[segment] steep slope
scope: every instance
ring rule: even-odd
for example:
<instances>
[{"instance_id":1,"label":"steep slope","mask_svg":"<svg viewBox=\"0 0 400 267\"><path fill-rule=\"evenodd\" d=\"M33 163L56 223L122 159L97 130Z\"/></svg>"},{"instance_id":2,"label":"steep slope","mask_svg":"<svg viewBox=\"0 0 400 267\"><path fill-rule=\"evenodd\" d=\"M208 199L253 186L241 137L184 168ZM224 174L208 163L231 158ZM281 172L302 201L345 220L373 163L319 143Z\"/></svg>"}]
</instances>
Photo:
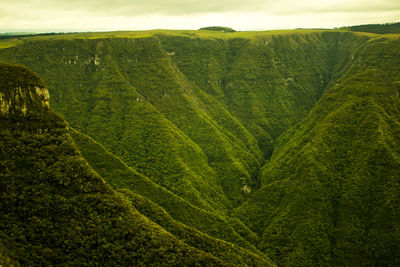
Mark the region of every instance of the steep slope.
<instances>
[{"instance_id":1,"label":"steep slope","mask_svg":"<svg viewBox=\"0 0 400 267\"><path fill-rule=\"evenodd\" d=\"M207 252L225 261L240 265L257 266L273 266L274 264L267 258L259 252L254 253L221 240L212 238L181 223L172 219L163 209L153 202L137 194L135 194L128 190L124 189L119 191L129 197L136 209L149 218L166 229L170 232L189 245Z\"/></svg>"},{"instance_id":2,"label":"steep slope","mask_svg":"<svg viewBox=\"0 0 400 267\"><path fill-rule=\"evenodd\" d=\"M324 90L328 87L346 71L358 50L362 47L370 37L349 33L316 31L312 32L294 32L278 34L260 33L256 34L250 38L204 39L161 35L160 39L164 48L175 53L171 57L173 61L186 77L226 106L230 113L237 118L256 138L260 148L267 158L272 152L275 138L306 116Z\"/></svg>"},{"instance_id":3,"label":"steep slope","mask_svg":"<svg viewBox=\"0 0 400 267\"><path fill-rule=\"evenodd\" d=\"M120 157L130 166L134 167L159 184L178 194L184 194L184 198L193 204L202 208L222 210L242 201L246 196L241 189L244 185L252 186L251 178L257 173L261 163L261 153L253 136L216 101L188 82L175 66L161 46L157 37L121 39L117 38L86 40L80 39L30 42L25 45L3 50L2 57L9 61L23 63L40 74L50 86L50 93L54 96L51 103L73 126L101 143L114 154Z\"/></svg>"},{"instance_id":4,"label":"steep slope","mask_svg":"<svg viewBox=\"0 0 400 267\"><path fill-rule=\"evenodd\" d=\"M269 32L227 32L198 31L168 31L97 33L31 38L23 38L18 46L0 50L0 58L25 64L41 74L50 86L51 104L80 132L73 132L73 137L92 167L115 189L130 189L128 205L133 203L155 221L159 222L192 245L195 238L185 230L192 228L248 249L263 257L254 245L282 265L396 265L398 246L398 184L394 177L398 176L398 102L396 84L400 84L400 35L382 35L341 31L304 30ZM221 255L225 246L219 243L215 256ZM151 217L151 210L161 216ZM212 240L200 235L206 243ZM371 68L379 70L363 72Z\"/></svg>"},{"instance_id":5,"label":"steep slope","mask_svg":"<svg viewBox=\"0 0 400 267\"><path fill-rule=\"evenodd\" d=\"M89 135L127 163L154 181L200 208L223 211L240 204L257 188L259 169L272 152L275 140L282 132L306 116L325 88L336 81L350 64L356 51L371 37L346 32L300 31L291 33L273 34L265 32L247 34L204 31L168 32L149 32L147 36L118 38L108 38L113 34L84 37L79 35L32 39L19 46L1 50L0 57L8 61L22 63L40 74L50 86L53 107L67 118L73 127Z\"/></svg>"},{"instance_id":6,"label":"steep slope","mask_svg":"<svg viewBox=\"0 0 400 267\"><path fill-rule=\"evenodd\" d=\"M400 185L398 179L400 171L400 112L399 91L391 82L387 75L375 70L369 70L351 77L326 92L304 121L291 129L280 138L281 145L275 150L271 160L264 168L262 174L262 188L252 195L251 199L235 210L235 214L262 236L258 247L270 255L281 265L321 265L352 266L373 265L377 266L398 265L400 237L399 227L400 217Z\"/></svg>"},{"instance_id":7,"label":"steep slope","mask_svg":"<svg viewBox=\"0 0 400 267\"><path fill-rule=\"evenodd\" d=\"M48 92L43 83L36 75L23 67L0 63L0 93L1 98L0 129L0 210L2 215L0 219L0 263L29 266L36 265L150 265L159 266L163 264L187 266L216 265L231 265L230 263L187 245L139 213L124 196L116 192L94 171L90 167L80 154L70 136L68 124L48 107ZM256 261L261 260L254 255Z\"/></svg>"},{"instance_id":8,"label":"steep slope","mask_svg":"<svg viewBox=\"0 0 400 267\"><path fill-rule=\"evenodd\" d=\"M377 37L370 40L363 46L358 51L355 55L354 59L351 63L349 69L345 75L343 75L339 81L346 79L352 75L363 71L369 68L377 69L385 72L393 82L400 82L400 35L396 35L377 35Z\"/></svg>"},{"instance_id":9,"label":"steep slope","mask_svg":"<svg viewBox=\"0 0 400 267\"><path fill-rule=\"evenodd\" d=\"M169 213L168 216L172 216L174 219L211 236L225 240L246 248L256 251L255 247L251 245L258 242L258 236L250 230L242 223L238 220L227 217L220 214L201 209L191 204L163 187L158 185L128 166L120 159L108 151L98 143L89 137L75 130L71 130L71 135L78 146L82 154L92 167L115 189L127 189L143 196L149 200L159 205Z\"/></svg>"}]
</instances>

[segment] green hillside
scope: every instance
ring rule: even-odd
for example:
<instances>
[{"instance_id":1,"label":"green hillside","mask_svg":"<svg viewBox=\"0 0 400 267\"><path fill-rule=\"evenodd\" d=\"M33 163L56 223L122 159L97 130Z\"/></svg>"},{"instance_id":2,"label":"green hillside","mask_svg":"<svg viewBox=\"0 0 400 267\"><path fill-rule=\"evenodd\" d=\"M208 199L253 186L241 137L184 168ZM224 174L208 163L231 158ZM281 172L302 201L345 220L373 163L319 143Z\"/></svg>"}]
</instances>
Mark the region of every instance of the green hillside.
<instances>
[{"instance_id":1,"label":"green hillside","mask_svg":"<svg viewBox=\"0 0 400 267\"><path fill-rule=\"evenodd\" d=\"M114 39L37 41L5 51L14 58L7 58L8 61L23 59L24 63L44 77L50 89L52 106L63 115L73 127L87 134L104 145L111 152L120 157L130 166L135 168L157 183L178 194L187 193L183 197L191 203L203 208L212 209L223 209L244 199L240 186L244 184L252 185L251 177L255 175L261 163L261 155L255 139L222 105L193 85L178 71L156 37L139 39Z\"/></svg>"},{"instance_id":2,"label":"green hillside","mask_svg":"<svg viewBox=\"0 0 400 267\"><path fill-rule=\"evenodd\" d=\"M123 161L104 149L105 148L89 137L75 130L71 130L71 134L75 142L78 146L82 154L92 167L115 189L126 189L146 197L150 201L156 203L168 212L168 216L172 216L176 220L201 231L211 236L225 240L253 250L257 252L253 244L258 241L258 236L250 230L241 222L214 212L201 209L189 203L179 196L158 185L128 166Z\"/></svg>"},{"instance_id":3,"label":"green hillside","mask_svg":"<svg viewBox=\"0 0 400 267\"><path fill-rule=\"evenodd\" d=\"M400 33L400 22L395 22L397 23L376 24L356 25L352 26L344 27L341 29L346 29L351 31L360 32L365 32L381 34L391 34L396 33L396 34Z\"/></svg>"},{"instance_id":4,"label":"green hillside","mask_svg":"<svg viewBox=\"0 0 400 267\"><path fill-rule=\"evenodd\" d=\"M279 140L283 143L274 153L270 162L265 165L262 174L262 187L244 204L235 211L239 218L262 236L258 247L270 255L280 264L355 266L370 265L378 266L398 264L400 239L399 230L399 189L398 176L400 169L399 137L400 125L399 120L400 110L399 93L384 73L375 70L371 70L353 76L326 92L304 121L286 132Z\"/></svg>"},{"instance_id":5,"label":"green hillside","mask_svg":"<svg viewBox=\"0 0 400 267\"><path fill-rule=\"evenodd\" d=\"M129 197L135 208L152 220L160 225L189 245L207 252L225 261L240 265L261 266L273 266L274 264L270 260L260 253L255 254L224 241L212 238L183 224L172 219L166 211L153 202L130 191L125 189L120 191Z\"/></svg>"},{"instance_id":6,"label":"green hillside","mask_svg":"<svg viewBox=\"0 0 400 267\"><path fill-rule=\"evenodd\" d=\"M399 133L400 35L357 32L348 29L330 30L302 30L243 32L230 32L203 29L196 31L160 30L133 32L82 33L44 36L28 36L15 39L0 40L0 60L25 65L40 75L44 81L35 79L36 87L27 82L24 86L32 89L21 98L0 98L2 111L11 112L9 103L18 103L19 120L43 129L39 122L24 119L29 105L38 101L37 110L49 112L49 104L68 121L68 139L79 157L114 197L139 217L166 234L171 242L178 242L183 250L190 250L204 261L216 261L208 264L229 264L263 266L271 263L268 257L281 266L398 266L399 236ZM23 157L36 158L25 153L25 146L8 146ZM11 80L7 88L15 88L15 79L0 71L0 77ZM0 257L8 254L8 243L0 243ZM27 97L38 91L40 98ZM42 89L45 82L50 95Z\"/></svg>"},{"instance_id":7,"label":"green hillside","mask_svg":"<svg viewBox=\"0 0 400 267\"><path fill-rule=\"evenodd\" d=\"M334 81L347 66L355 49L364 44L369 37L347 33L314 31L235 33L204 33L154 31L148 33L151 37L136 37L146 33L111 33L94 39L91 35L66 35L27 39L25 44L0 51L0 57L7 61L24 64L40 74L49 86L52 106L65 117L72 126L95 139L111 152L152 180L184 198L191 203L202 208L222 210L237 206L247 198L244 188L257 189L259 169L272 152L276 137L304 117L330 82Z\"/></svg>"},{"instance_id":8,"label":"green hillside","mask_svg":"<svg viewBox=\"0 0 400 267\"><path fill-rule=\"evenodd\" d=\"M205 27L198 29L201 30L215 31L230 32L235 32L235 30L231 28L227 27L215 26L211 26L209 27Z\"/></svg>"},{"instance_id":9,"label":"green hillside","mask_svg":"<svg viewBox=\"0 0 400 267\"><path fill-rule=\"evenodd\" d=\"M251 38L233 38L228 40L218 39L204 39L164 36L159 36L163 45L168 51L174 51L173 61L187 78L197 84L200 88L220 101L234 117L238 118L257 140L261 150L267 158L273 150L274 140L285 130L303 118L313 106L324 90L337 80L347 68L357 50L368 40L367 36L345 33L313 31L293 31L279 34L263 33L254 34Z\"/></svg>"},{"instance_id":10,"label":"green hillside","mask_svg":"<svg viewBox=\"0 0 400 267\"><path fill-rule=\"evenodd\" d=\"M9 105L13 108L3 109L0 118L1 130L0 149L1 215L0 222L0 263L26 266L39 265L124 265L150 265L159 266L164 264L186 266L222 265L229 266L238 261L234 256L221 260L202 250L191 247L138 212L125 196L113 190L89 165L78 151L69 133L69 127L61 117L39 101L31 101L40 98L38 93L30 91L32 87L45 89L43 84L37 76L25 68L1 63L0 72L13 74L0 80L2 107ZM203 235L203 239L207 241L206 250L214 253L214 243L220 254L225 256L227 251L234 251L253 264L273 265L268 260L224 242ZM9 95L9 84L19 89L15 92ZM188 230L190 236L196 232Z\"/></svg>"}]
</instances>

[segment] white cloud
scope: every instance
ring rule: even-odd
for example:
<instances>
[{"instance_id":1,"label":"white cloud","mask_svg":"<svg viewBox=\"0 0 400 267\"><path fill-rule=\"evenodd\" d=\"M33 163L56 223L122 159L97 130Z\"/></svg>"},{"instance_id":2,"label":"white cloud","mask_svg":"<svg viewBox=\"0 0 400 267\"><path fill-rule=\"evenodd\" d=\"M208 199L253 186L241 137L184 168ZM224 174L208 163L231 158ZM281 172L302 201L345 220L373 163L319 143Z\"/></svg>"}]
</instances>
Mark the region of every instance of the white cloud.
<instances>
[{"instance_id":1,"label":"white cloud","mask_svg":"<svg viewBox=\"0 0 400 267\"><path fill-rule=\"evenodd\" d=\"M0 4L0 31L90 31L113 30L133 30L158 28L179 29L196 29L203 26L218 25L227 26L240 30L312 27L332 27L358 24L391 22L400 21L400 1L396 0L362 0L313 0L303 1L283 0L277 1L243 0L195 1L172 0L168 1L144 0L89 0L84 2L80 0L59 1L45 0L3 0Z\"/></svg>"}]
</instances>

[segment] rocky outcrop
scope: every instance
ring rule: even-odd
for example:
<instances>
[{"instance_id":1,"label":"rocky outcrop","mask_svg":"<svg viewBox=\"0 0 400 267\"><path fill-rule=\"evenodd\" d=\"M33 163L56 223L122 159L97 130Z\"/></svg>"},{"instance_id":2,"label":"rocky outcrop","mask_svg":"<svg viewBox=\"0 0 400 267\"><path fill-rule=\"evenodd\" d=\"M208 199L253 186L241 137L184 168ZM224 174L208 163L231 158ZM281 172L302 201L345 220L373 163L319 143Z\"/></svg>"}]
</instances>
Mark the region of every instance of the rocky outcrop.
<instances>
[{"instance_id":1,"label":"rocky outcrop","mask_svg":"<svg viewBox=\"0 0 400 267\"><path fill-rule=\"evenodd\" d=\"M13 65L4 63L0 63L0 115L6 116L12 114L16 115L19 114L23 116L32 111L49 110L49 98L50 98L48 90L40 79L31 71L21 66ZM13 78L11 83L9 78Z\"/></svg>"}]
</instances>

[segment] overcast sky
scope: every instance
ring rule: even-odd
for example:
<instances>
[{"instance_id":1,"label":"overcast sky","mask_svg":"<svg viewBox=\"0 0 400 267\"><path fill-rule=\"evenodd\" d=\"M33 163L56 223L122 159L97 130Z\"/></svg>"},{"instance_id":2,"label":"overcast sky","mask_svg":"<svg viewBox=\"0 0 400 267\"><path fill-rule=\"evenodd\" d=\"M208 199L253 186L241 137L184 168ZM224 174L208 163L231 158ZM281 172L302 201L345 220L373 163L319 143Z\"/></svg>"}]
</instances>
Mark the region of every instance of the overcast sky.
<instances>
[{"instance_id":1,"label":"overcast sky","mask_svg":"<svg viewBox=\"0 0 400 267\"><path fill-rule=\"evenodd\" d=\"M297 28L329 28L350 25L393 22L400 22L400 0L256 0L115 0L0 0L0 32L21 31L34 31L38 32L55 31L98 31L121 30L172 29L196 29L207 26L225 26L240 30L292 29Z\"/></svg>"}]
</instances>

